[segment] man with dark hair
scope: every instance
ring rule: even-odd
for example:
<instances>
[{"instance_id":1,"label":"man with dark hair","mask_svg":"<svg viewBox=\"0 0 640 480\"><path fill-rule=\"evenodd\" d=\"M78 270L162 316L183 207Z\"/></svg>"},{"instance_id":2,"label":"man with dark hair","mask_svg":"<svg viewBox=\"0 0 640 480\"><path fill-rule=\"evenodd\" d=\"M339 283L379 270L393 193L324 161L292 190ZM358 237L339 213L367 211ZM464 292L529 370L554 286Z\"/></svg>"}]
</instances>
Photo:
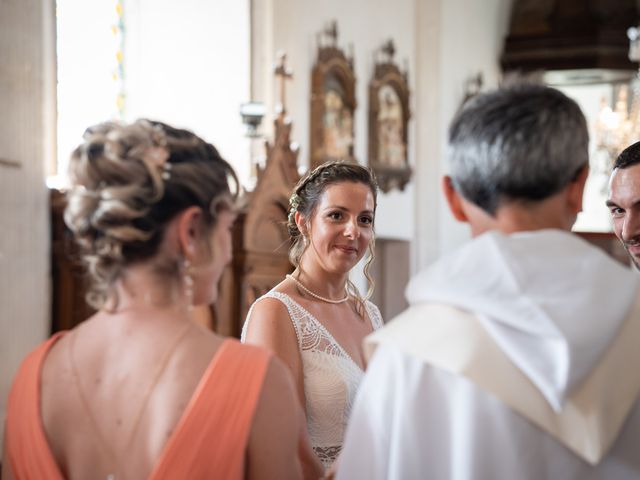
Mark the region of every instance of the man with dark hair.
<instances>
[{"instance_id":1,"label":"man with dark hair","mask_svg":"<svg viewBox=\"0 0 640 480\"><path fill-rule=\"evenodd\" d=\"M456 116L449 131L448 154L450 173L442 183L453 216L470 224L473 240L411 279L406 292L410 307L386 326L366 339L365 350L373 356L355 402L338 468L338 479L366 478L371 479L619 479L640 478L640 410L638 399L640 376L640 281L634 273L569 232L580 210L588 168L588 136L585 118L576 103L557 90L541 86L519 85L478 96Z\"/></svg>"},{"instance_id":2,"label":"man with dark hair","mask_svg":"<svg viewBox=\"0 0 640 480\"><path fill-rule=\"evenodd\" d=\"M619 156L614 164L609 186L609 195L606 203L610 210L615 234L623 244L636 268L640 270L640 141L625 149Z\"/></svg>"}]
</instances>

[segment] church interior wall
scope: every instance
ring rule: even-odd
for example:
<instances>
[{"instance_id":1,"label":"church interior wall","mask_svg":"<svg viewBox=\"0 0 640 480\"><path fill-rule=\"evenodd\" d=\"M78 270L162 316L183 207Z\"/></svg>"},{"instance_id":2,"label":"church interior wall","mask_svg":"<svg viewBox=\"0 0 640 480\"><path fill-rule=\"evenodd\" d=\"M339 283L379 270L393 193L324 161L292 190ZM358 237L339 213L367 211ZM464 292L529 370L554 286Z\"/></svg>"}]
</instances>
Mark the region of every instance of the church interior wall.
<instances>
[{"instance_id":1,"label":"church interior wall","mask_svg":"<svg viewBox=\"0 0 640 480\"><path fill-rule=\"evenodd\" d=\"M498 61L509 20L510 0L471 1L467 0L401 0L396 2L359 0L314 2L310 0L254 0L253 5L253 34L252 87L254 99L265 102L271 112L278 100L275 95L276 87L270 68L279 49L286 53L295 78L287 87L287 109L294 123L293 138L300 143L300 164L308 165L310 105L310 74L316 57L317 35L329 21L336 19L339 31L338 45L347 52L353 51L358 105L355 116L355 157L362 163L367 164L368 87L374 65L373 52L389 37L396 43L396 62L403 68L405 60L409 68L409 85L412 93L410 106L412 113L409 128L409 161L414 171L414 178L403 192L397 190L380 195L376 226L378 238L407 240L412 243L412 272L423 267L439 255L456 247L469 237L467 228L452 219L440 194L440 177L447 170L443 159L448 125L464 96L464 83L470 77L482 72L485 88L497 85L499 74Z\"/></svg>"},{"instance_id":2,"label":"church interior wall","mask_svg":"<svg viewBox=\"0 0 640 480\"><path fill-rule=\"evenodd\" d=\"M49 260L48 194L45 182L45 167L52 159L55 147L53 123L55 112L55 84L53 58L55 27L52 20L53 2L46 0L22 0L18 2L3 2L0 18L0 103L4 114L0 129L0 200L0 315L0 421L4 424L7 397L11 380L23 356L49 334ZM18 166L7 166L6 162L19 162ZM0 450L2 446L2 436L0 431Z\"/></svg>"},{"instance_id":3,"label":"church interior wall","mask_svg":"<svg viewBox=\"0 0 640 480\"><path fill-rule=\"evenodd\" d=\"M448 127L465 97L465 82L481 73L483 81L483 90L497 87L500 76L499 60L509 22L511 0L490 0L483 2L464 0L428 0L417 2L416 28L417 62L416 114L415 119L417 135L415 139L417 151L416 173L414 177L415 199L415 234L413 238L412 261L414 271L425 267L441 255L451 251L469 239L470 233L467 226L454 220L441 192L441 177L448 172L445 158Z\"/></svg>"},{"instance_id":4,"label":"church interior wall","mask_svg":"<svg viewBox=\"0 0 640 480\"><path fill-rule=\"evenodd\" d=\"M187 128L213 143L234 167L243 183L247 184L250 173L249 141L244 135L244 130L239 113L239 104L250 100L250 42L249 0L188 0L178 3L167 0L127 0L125 15L127 29L125 39L125 58L126 120L133 120L142 117L163 120L180 127Z\"/></svg>"},{"instance_id":5,"label":"church interior wall","mask_svg":"<svg viewBox=\"0 0 640 480\"><path fill-rule=\"evenodd\" d=\"M416 26L415 22L416 4L415 0L400 0L393 2L382 0L330 0L319 2L308 0L254 0L253 5L252 33L254 50L252 88L254 99L266 103L268 112L272 111L279 100L276 96L276 86L270 67L275 61L278 50L285 52L294 77L287 85L286 108L295 126L291 137L300 145L299 163L304 170L309 165L311 72L317 57L317 35L332 21L337 21L338 33L337 45L348 56L352 55L356 84L356 96L357 106L354 117L355 140L354 145L354 156L361 164L367 164L368 134L368 106L369 84L375 67L374 54L389 38L393 39L396 49L395 61L402 70L408 65L408 81L411 92L415 90L415 67L416 62L415 39ZM397 190L379 194L376 221L376 236L381 239L403 240L410 243L414 236L414 187L412 182L401 192ZM415 122L409 121L409 164L415 165ZM352 278L361 291L366 291L366 280L359 270ZM410 109L415 114L415 96L411 96ZM267 134L270 121L265 121Z\"/></svg>"},{"instance_id":6,"label":"church interior wall","mask_svg":"<svg viewBox=\"0 0 640 480\"><path fill-rule=\"evenodd\" d=\"M256 0L256 8L262 12L269 3L273 6L271 16L264 15L254 19L254 33L260 36L260 43L266 43L272 46L271 59L261 56L255 61L270 65L275 59L275 53L279 50L284 51L294 75L287 88L287 109L294 123L293 137L300 145L300 163L305 166L309 164L310 98L311 72L317 56L317 34L323 30L330 21L336 20L339 34L338 45L348 55L353 52L356 87L355 137L354 154L360 163L366 164L368 143L367 135L369 82L372 76L374 67L374 53L387 39L392 38L396 47L396 62L403 69L405 61L409 66L409 86L413 92L415 88L415 24L414 20L416 4L415 0L400 0L393 2L382 0L351 0L347 2L336 0L317 2L309 0ZM404 192L395 191L380 195L376 227L377 235L383 238L411 239L414 233L413 224L413 186L409 185ZM270 71L257 66L262 76L254 76L254 94L258 100L266 101L270 112L277 100L274 96L275 85ZM412 121L409 133L410 140L409 163L415 163L414 132ZM416 110L412 100L411 109Z\"/></svg>"},{"instance_id":7,"label":"church interior wall","mask_svg":"<svg viewBox=\"0 0 640 480\"><path fill-rule=\"evenodd\" d=\"M339 32L338 45L348 54L352 52L356 77L355 156L361 163L367 164L368 89L374 66L373 52L388 38L392 38L396 46L396 61L401 67L408 65L412 118L409 124L409 160L415 175L403 192L396 190L380 195L376 223L376 234L379 239L403 240L411 243L410 275L469 238L468 229L452 219L440 193L440 178L446 171L444 156L447 127L464 96L464 84L468 77L482 73L486 87L496 86L500 69L498 62L508 24L510 0L471 1L467 0L400 0L396 2L359 0L314 2L310 0L254 0L253 5L252 38L252 91L254 99L264 102L272 112L278 99L271 69L277 50L284 51L295 78L287 86L286 104L288 112L294 123L293 138L300 144L300 163L305 166L309 164L310 76L317 53L317 35L331 20L336 20ZM354 280L359 287L365 287L364 276L356 274ZM267 133L270 122L265 121Z\"/></svg>"},{"instance_id":8,"label":"church interior wall","mask_svg":"<svg viewBox=\"0 0 640 480\"><path fill-rule=\"evenodd\" d=\"M439 126L440 132L441 152L445 151L448 126L463 100L465 81L478 73L482 74L484 89L495 88L498 84L500 73L499 59L502 52L505 36L508 30L511 0L472 1L466 0L442 1L440 70L441 82L441 121ZM438 232L439 236L439 254L448 252L465 242L470 237L467 225L456 222L449 212L445 202L441 200L439 210ZM441 174L446 173L447 167L441 156Z\"/></svg>"},{"instance_id":9,"label":"church interior wall","mask_svg":"<svg viewBox=\"0 0 640 480\"><path fill-rule=\"evenodd\" d=\"M481 71L487 88L496 85L499 73L498 60L508 23L510 0L324 0L218 0L207 2L188 0L178 5L166 0L128 0L128 27L125 59L127 97L126 116L129 120L142 116L163 120L192 129L218 146L247 184L251 161L261 153L260 142L245 139L238 112L239 102L251 100L263 101L272 113L277 100L272 68L278 50L285 50L295 78L287 83L287 109L294 123L292 137L300 146L300 163L304 169L309 159L310 75L316 56L316 36L330 20L337 20L339 32L338 44L348 53L352 44L356 79L355 155L360 163L367 164L368 89L374 66L373 52L391 37L396 44L396 61L402 69L407 61L410 86L409 161L415 173L406 190L380 194L376 230L381 239L411 243L410 273L415 272L468 238L467 228L453 221L440 195L440 177L446 170L444 159L447 127L463 98L465 80ZM0 19L1 60L0 97L6 117L13 120L0 128L0 155L22 159L23 165L18 169L0 167L0 222L4 230L0 238L0 413L2 417L8 385L20 360L29 349L49 333L49 245L47 192L44 184L46 159L55 149L54 133L55 97L51 79L52 65L46 65L43 53L55 48L53 18L54 0L3 1ZM271 118L265 118L262 129L266 136L272 135Z\"/></svg>"}]
</instances>

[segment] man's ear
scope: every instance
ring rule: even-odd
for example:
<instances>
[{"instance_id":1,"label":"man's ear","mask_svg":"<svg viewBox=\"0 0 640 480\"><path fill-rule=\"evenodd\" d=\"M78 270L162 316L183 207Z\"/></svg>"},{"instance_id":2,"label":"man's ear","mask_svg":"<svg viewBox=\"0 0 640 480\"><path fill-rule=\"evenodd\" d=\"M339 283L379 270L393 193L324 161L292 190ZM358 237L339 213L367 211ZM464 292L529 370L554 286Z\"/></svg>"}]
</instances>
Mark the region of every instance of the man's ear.
<instances>
[{"instance_id":1,"label":"man's ear","mask_svg":"<svg viewBox=\"0 0 640 480\"><path fill-rule=\"evenodd\" d=\"M197 253L198 241L202 239L202 211L199 207L193 206L184 210L178 215L176 227L179 250L181 251L186 259L193 261Z\"/></svg>"},{"instance_id":2,"label":"man's ear","mask_svg":"<svg viewBox=\"0 0 640 480\"><path fill-rule=\"evenodd\" d=\"M446 175L442 178L442 188L450 210L457 221L464 222L468 222L468 218L463 206L462 198L455 188L452 180L450 176Z\"/></svg>"},{"instance_id":3,"label":"man's ear","mask_svg":"<svg viewBox=\"0 0 640 480\"><path fill-rule=\"evenodd\" d=\"M589 173L589 166L587 165L581 168L576 177L567 187L567 198L569 207L572 213L577 214L581 212L583 208L583 196L586 183Z\"/></svg>"}]
</instances>

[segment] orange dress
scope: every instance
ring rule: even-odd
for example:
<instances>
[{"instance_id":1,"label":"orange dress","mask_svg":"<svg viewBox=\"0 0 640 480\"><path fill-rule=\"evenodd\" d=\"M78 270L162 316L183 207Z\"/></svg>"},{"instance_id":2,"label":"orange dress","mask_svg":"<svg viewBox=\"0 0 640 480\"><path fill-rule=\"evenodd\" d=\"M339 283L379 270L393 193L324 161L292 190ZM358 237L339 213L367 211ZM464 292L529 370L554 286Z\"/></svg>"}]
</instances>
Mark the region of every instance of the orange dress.
<instances>
[{"instance_id":1,"label":"orange dress","mask_svg":"<svg viewBox=\"0 0 640 480\"><path fill-rule=\"evenodd\" d=\"M210 363L149 478L153 480L182 478L197 479L211 478L230 479L240 479L244 477L245 459L250 430L271 355L258 347L243 345L232 339L226 339ZM62 336L59 332L28 355L19 370L9 395L5 445L12 471L18 480L40 479L63 480L63 476L48 445L40 414L40 379L43 362L51 346Z\"/></svg>"}]
</instances>

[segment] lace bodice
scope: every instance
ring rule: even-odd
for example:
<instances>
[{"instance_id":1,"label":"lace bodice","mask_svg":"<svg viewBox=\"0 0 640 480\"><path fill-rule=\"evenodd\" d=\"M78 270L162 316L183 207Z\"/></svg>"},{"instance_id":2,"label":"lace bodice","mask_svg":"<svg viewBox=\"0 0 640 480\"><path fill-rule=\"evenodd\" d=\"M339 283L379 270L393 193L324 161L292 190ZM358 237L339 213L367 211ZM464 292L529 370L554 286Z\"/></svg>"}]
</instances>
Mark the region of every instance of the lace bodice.
<instances>
[{"instance_id":1,"label":"lace bodice","mask_svg":"<svg viewBox=\"0 0 640 480\"><path fill-rule=\"evenodd\" d=\"M303 365L304 387L306 401L307 425L313 450L327 469L336 458L341 449L347 423L359 384L364 374L362 370L322 324L310 313L286 294L272 290L256 301L266 298L273 298L279 300L286 306L297 336ZM374 330L381 328L383 324L379 310L373 303L366 301L366 310ZM242 330L241 341L244 341L253 305Z\"/></svg>"}]
</instances>

